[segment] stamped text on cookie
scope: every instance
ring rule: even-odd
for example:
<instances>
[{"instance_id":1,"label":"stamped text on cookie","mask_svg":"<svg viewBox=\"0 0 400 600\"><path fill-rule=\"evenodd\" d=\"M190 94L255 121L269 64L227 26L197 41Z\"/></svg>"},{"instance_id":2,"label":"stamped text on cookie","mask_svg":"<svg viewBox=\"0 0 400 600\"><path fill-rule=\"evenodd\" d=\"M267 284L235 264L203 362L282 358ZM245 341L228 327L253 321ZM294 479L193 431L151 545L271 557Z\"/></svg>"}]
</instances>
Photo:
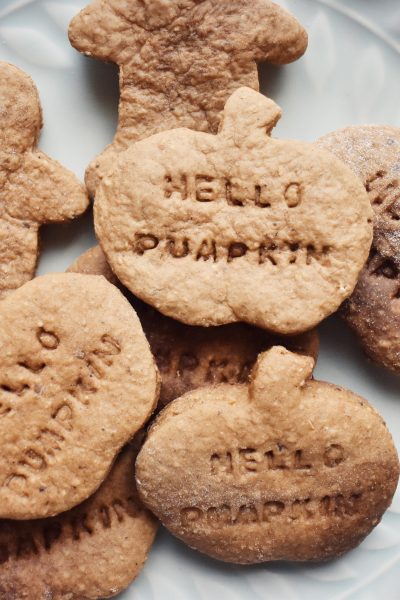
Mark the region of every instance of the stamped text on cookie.
<instances>
[{"instance_id":1,"label":"stamped text on cookie","mask_svg":"<svg viewBox=\"0 0 400 600\"><path fill-rule=\"evenodd\" d=\"M240 321L256 324L277 333L292 334L309 330L326 315L335 310L354 288L361 268L367 259L372 237L372 211L364 185L331 154L307 143L274 139L269 134L279 117L280 110L272 101L249 89L243 88L236 91L227 102L221 127L215 136L183 129L162 132L138 143L125 152L117 167L100 185L95 202L95 222L96 232L112 269L129 290L165 314L189 325L217 325ZM290 309L281 299L290 297ZM194 301L207 296L207 302Z\"/></svg>"},{"instance_id":2,"label":"stamped text on cookie","mask_svg":"<svg viewBox=\"0 0 400 600\"><path fill-rule=\"evenodd\" d=\"M201 237L193 238L171 234L166 236L154 233L136 232L135 237L134 252L142 256L146 253L157 248L166 256L179 259L189 256L195 260L217 262L222 259L229 263L236 259L245 257L261 265L266 263L276 266L283 266L300 262L308 265L314 259L326 265L330 247L326 245L314 244L310 239L266 237L258 243L247 244L238 239L223 243L212 237ZM268 185L259 183L251 184L236 178L224 178L205 175L179 174L181 175L165 175L163 191L165 198L204 203L218 202L222 201L233 207L245 207L252 206L260 208L295 208L301 204L303 195L301 182L293 182L285 184L278 190L271 190Z\"/></svg>"},{"instance_id":3,"label":"stamped text on cookie","mask_svg":"<svg viewBox=\"0 0 400 600\"><path fill-rule=\"evenodd\" d=\"M268 185L259 182L250 184L236 178L215 177L210 175L177 174L164 176L164 195L165 199L174 198L204 202L225 201L228 205L239 207L251 205L261 208L270 208L274 205L280 204L292 208L299 206L303 195L301 183L297 181L286 184L277 192L272 193Z\"/></svg>"},{"instance_id":4,"label":"stamped text on cookie","mask_svg":"<svg viewBox=\"0 0 400 600\"><path fill-rule=\"evenodd\" d=\"M330 249L328 245L317 246L312 243L299 241L297 238L293 240L274 238L266 238L259 242L250 244L237 240L231 240L228 244L220 242L216 239L206 237L194 239L184 236L169 235L164 237L150 233L140 233L135 234L135 242L133 247L135 254L142 256L158 248L165 258L181 259L189 257L196 261L208 261L216 263L222 261L229 263L244 258L254 264L281 267L293 264L310 265L315 261L323 265L329 265L329 257Z\"/></svg>"},{"instance_id":5,"label":"stamped text on cookie","mask_svg":"<svg viewBox=\"0 0 400 600\"><path fill-rule=\"evenodd\" d=\"M254 475L268 471L310 471L311 469L324 467L333 468L343 463L346 457L344 448L339 444L327 444L325 450L318 456L316 461L307 460L307 452L298 448L292 449L280 442L261 448L237 448L221 453L213 453L210 459L210 474L215 475L229 475L233 476L248 475Z\"/></svg>"},{"instance_id":6,"label":"stamped text on cookie","mask_svg":"<svg viewBox=\"0 0 400 600\"><path fill-rule=\"evenodd\" d=\"M139 493L146 505L172 532L191 546L216 558L237 563L254 563L272 560L319 560L340 555L356 545L373 529L390 503L398 482L399 465L395 447L382 419L362 398L337 386L311 379L314 359L291 352L280 346L275 346L258 357L247 384L219 385L193 389L168 406L149 434L136 460L136 473Z\"/></svg>"},{"instance_id":7,"label":"stamped text on cookie","mask_svg":"<svg viewBox=\"0 0 400 600\"><path fill-rule=\"evenodd\" d=\"M0 463L0 519L30 520L51 517L69 510L93 495L104 480L119 452L141 428L154 408L158 389L158 377L153 357L139 321L130 304L117 289L102 277L73 273L59 273L40 276L29 282L1 301L0 320L0 348L7 349L0 354L0 438L2 445L2 459Z\"/></svg>"},{"instance_id":8,"label":"stamped text on cookie","mask_svg":"<svg viewBox=\"0 0 400 600\"><path fill-rule=\"evenodd\" d=\"M35 437L30 440L30 446L22 452L17 463L18 467L8 474L2 484L17 493L23 494L29 477L33 473L46 469L68 441L68 435L74 428L75 409L77 405L86 406L90 404L92 395L98 391L98 383L107 376L107 368L112 367L114 357L122 352L118 341L108 334L104 334L99 340L97 345L89 351L81 351L78 356L80 366L75 380L65 391L65 399L49 413L49 417L46 426L40 428ZM60 339L56 333L40 327L36 332L36 336L44 350L54 351L59 347ZM29 393L40 393L40 384L36 381L32 386L28 384L19 387L1 384L0 389L8 394L19 397ZM18 365L33 374L39 375L46 367L46 362L38 363L24 361ZM11 414L13 410L11 402L9 406L3 402L0 407L3 414Z\"/></svg>"},{"instance_id":9,"label":"stamped text on cookie","mask_svg":"<svg viewBox=\"0 0 400 600\"><path fill-rule=\"evenodd\" d=\"M78 544L87 537L94 536L98 530L108 530L124 522L127 517L135 518L138 512L136 499L132 497L125 498L116 496L107 502L94 506L90 512L84 510L71 512L68 516L63 515L61 519L53 518L38 526L17 535L11 540L6 543L2 541L0 535L0 566L11 559L17 560L40 555L43 552L50 552L55 544L70 541Z\"/></svg>"},{"instance_id":10,"label":"stamped text on cookie","mask_svg":"<svg viewBox=\"0 0 400 600\"><path fill-rule=\"evenodd\" d=\"M341 494L327 495L320 497L307 497L288 502L280 500L262 500L257 502L244 504L236 508L228 504L210 507L204 510L197 507L188 507L180 510L180 519L183 526L191 526L204 524L216 528L254 523L263 524L281 520L285 522L299 520L306 520L321 517L333 517L340 518L351 517L359 512L359 504L362 500L362 493L357 491L346 495Z\"/></svg>"}]
</instances>

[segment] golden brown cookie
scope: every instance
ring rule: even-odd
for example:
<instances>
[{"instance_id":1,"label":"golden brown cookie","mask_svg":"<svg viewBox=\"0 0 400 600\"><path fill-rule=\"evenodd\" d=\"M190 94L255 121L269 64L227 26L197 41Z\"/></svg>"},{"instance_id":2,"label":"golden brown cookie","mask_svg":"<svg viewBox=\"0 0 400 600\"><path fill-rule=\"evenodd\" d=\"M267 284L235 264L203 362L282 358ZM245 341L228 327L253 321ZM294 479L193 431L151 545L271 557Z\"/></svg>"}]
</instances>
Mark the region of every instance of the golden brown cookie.
<instances>
[{"instance_id":1,"label":"golden brown cookie","mask_svg":"<svg viewBox=\"0 0 400 600\"><path fill-rule=\"evenodd\" d=\"M138 498L133 478L136 450L132 447L127 447L118 458L106 480L95 494L76 508L52 518L21 522L0 520L0 600L91 600L107 598L117 595L135 579L143 567L155 536L157 525L155 518L143 507Z\"/></svg>"},{"instance_id":2,"label":"golden brown cookie","mask_svg":"<svg viewBox=\"0 0 400 600\"><path fill-rule=\"evenodd\" d=\"M96 490L105 478L118 451L142 426L152 413L158 398L158 378L155 363L135 312L119 291L101 277L73 274L55 274L38 278L26 284L0 303L0 453L0 518L29 519L55 515L71 508L84 500Z\"/></svg>"},{"instance_id":3,"label":"golden brown cookie","mask_svg":"<svg viewBox=\"0 0 400 600\"><path fill-rule=\"evenodd\" d=\"M293 354L279 346L260 356L253 371L250 385L227 386L223 385L195 390L176 400L161 412L151 429L136 461L136 474L139 494L143 501L171 532L191 546L215 558L236 563L254 563L273 560L309 561L331 559L355 547L375 527L390 504L398 482L399 464L393 441L381 417L367 402L349 391L330 384L309 379L314 364L311 358Z\"/></svg>"},{"instance_id":4,"label":"golden brown cookie","mask_svg":"<svg viewBox=\"0 0 400 600\"><path fill-rule=\"evenodd\" d=\"M62 222L73 218L84 212L89 202L86 191L73 174L36 148L42 121L41 109L37 90L31 78L21 70L5 62L0 62L0 243L0 297L17 288L33 277L35 271L38 253L38 232L41 224L53 222Z\"/></svg>"},{"instance_id":5,"label":"golden brown cookie","mask_svg":"<svg viewBox=\"0 0 400 600\"><path fill-rule=\"evenodd\" d=\"M245 383L259 353L275 345L281 344L294 352L312 356L316 361L319 348L319 338L316 329L300 335L286 338L272 335L265 331L242 323L238 323L212 328L207 328L187 326L165 316L131 296L130 299L138 315L161 374L161 389L159 403L159 409L192 389L219 383ZM95 246L79 257L68 270L74 272L101 275L116 285L120 285L108 264L100 246Z\"/></svg>"},{"instance_id":6,"label":"golden brown cookie","mask_svg":"<svg viewBox=\"0 0 400 600\"><path fill-rule=\"evenodd\" d=\"M367 259L372 237L372 213L367 195L358 178L334 156L307 143L272 139L269 134L279 118L280 110L274 102L248 88L242 88L234 93L226 105L222 127L217 136L181 129L163 132L137 143L120 155L114 171L103 180L97 191L94 211L96 234L114 273L130 291L165 314L187 324L206 326L243 321L280 334L293 335L310 329L335 310L353 291L360 271Z\"/></svg>"},{"instance_id":7,"label":"golden brown cookie","mask_svg":"<svg viewBox=\"0 0 400 600\"><path fill-rule=\"evenodd\" d=\"M113 167L118 152L127 148L133 142L163 130L184 127L202 131L216 132L223 107L230 94L243 84L258 90L257 63L264 61L279 64L291 62L303 54L307 45L307 34L294 17L270 0L110 0L94 0L72 20L69 30L70 41L75 48L87 55L118 64L120 68L120 98L118 130L113 142L88 168L86 179L89 190L93 195L100 179Z\"/></svg>"},{"instance_id":8,"label":"golden brown cookie","mask_svg":"<svg viewBox=\"0 0 400 600\"><path fill-rule=\"evenodd\" d=\"M330 151L340 158L361 179L368 193L375 214L374 223L374 240L369 259L361 274L353 295L343 306L342 315L355 332L368 356L377 363L396 372L400 372L400 129L386 126L353 126L326 135L317 142L319 146Z\"/></svg>"}]
</instances>

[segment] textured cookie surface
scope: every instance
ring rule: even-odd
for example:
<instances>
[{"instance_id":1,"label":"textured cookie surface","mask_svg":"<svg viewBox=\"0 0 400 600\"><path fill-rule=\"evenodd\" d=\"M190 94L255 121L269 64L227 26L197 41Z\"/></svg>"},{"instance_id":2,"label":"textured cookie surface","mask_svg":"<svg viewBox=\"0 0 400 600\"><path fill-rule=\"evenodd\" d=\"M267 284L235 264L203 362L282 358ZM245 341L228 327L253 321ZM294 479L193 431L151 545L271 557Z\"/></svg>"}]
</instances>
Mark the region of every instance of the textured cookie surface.
<instances>
[{"instance_id":1,"label":"textured cookie surface","mask_svg":"<svg viewBox=\"0 0 400 600\"><path fill-rule=\"evenodd\" d=\"M27 519L54 515L69 509L85 499L97 489L107 474L118 451L138 431L154 409L158 394L158 379L155 363L135 312L118 290L101 277L73 274L46 275L28 283L1 302L0 309L0 465L0 517L5 518Z\"/></svg>"},{"instance_id":2,"label":"textured cookie surface","mask_svg":"<svg viewBox=\"0 0 400 600\"><path fill-rule=\"evenodd\" d=\"M122 591L135 579L142 568L154 539L157 527L155 518L144 508L138 499L133 477L136 452L131 446L121 453L104 483L94 495L76 508L52 518L21 522L0 520L0 600L95 600L111 597Z\"/></svg>"},{"instance_id":3,"label":"textured cookie surface","mask_svg":"<svg viewBox=\"0 0 400 600\"><path fill-rule=\"evenodd\" d=\"M244 84L258 90L257 63L263 61L279 64L291 62L303 54L307 44L307 35L293 16L269 0L145 0L94 0L71 21L69 35L72 45L85 54L120 65L120 87L119 126L115 139L105 152L92 163L87 172L87 184L93 195L98 182L113 167L116 153L126 148L133 142L163 130L184 127L204 131L216 132L224 103L233 91Z\"/></svg>"},{"instance_id":4,"label":"textured cookie surface","mask_svg":"<svg viewBox=\"0 0 400 600\"><path fill-rule=\"evenodd\" d=\"M81 214L88 207L88 198L84 188L72 173L36 149L37 141L42 121L41 110L37 90L31 78L20 70L8 63L0 62L0 259L0 297L17 288L34 276L38 252L38 231L41 224L45 223L65 221Z\"/></svg>"},{"instance_id":5,"label":"textured cookie surface","mask_svg":"<svg viewBox=\"0 0 400 600\"><path fill-rule=\"evenodd\" d=\"M320 139L318 144L336 155L358 175L365 186L375 213L374 224L374 241L369 259L361 274L354 293L343 307L342 314L359 338L366 353L376 362L396 372L400 372L400 129L382 126L354 126L330 134Z\"/></svg>"},{"instance_id":6,"label":"textured cookie surface","mask_svg":"<svg viewBox=\"0 0 400 600\"><path fill-rule=\"evenodd\" d=\"M171 532L193 547L216 558L237 563L254 563L272 560L321 560L333 558L356 546L372 530L390 504L397 485L399 470L398 457L390 435L382 419L366 401L348 391L326 383L309 380L313 359L293 354L278 346L260 356L253 373L250 386L218 386L196 390L171 403L160 415L151 429L136 462L136 477L141 498Z\"/></svg>"},{"instance_id":7,"label":"textured cookie surface","mask_svg":"<svg viewBox=\"0 0 400 600\"><path fill-rule=\"evenodd\" d=\"M239 323L211 328L187 326L167 317L136 299L132 297L130 299L138 315L154 356L161 375L160 408L174 399L195 388L221 383L245 383L256 360L259 353L274 345L280 344L295 352L312 356L316 360L319 347L319 339L316 330L299 335L286 338L272 335L260 329ZM118 280L112 272L100 247L98 246L87 251L70 267L69 271L98 275L102 275L111 282L118 285Z\"/></svg>"},{"instance_id":8,"label":"textured cookie surface","mask_svg":"<svg viewBox=\"0 0 400 600\"><path fill-rule=\"evenodd\" d=\"M161 133L139 142L120 155L114 171L99 185L95 203L95 225L98 238L113 271L128 289L166 315L191 325L219 325L241 320L281 334L296 334L310 329L335 310L354 289L359 273L367 258L372 238L371 210L367 195L360 181L334 156L306 143L272 139L268 134L280 116L279 108L270 100L247 87L235 92L226 105L222 128L217 136L181 129Z\"/></svg>"}]
</instances>

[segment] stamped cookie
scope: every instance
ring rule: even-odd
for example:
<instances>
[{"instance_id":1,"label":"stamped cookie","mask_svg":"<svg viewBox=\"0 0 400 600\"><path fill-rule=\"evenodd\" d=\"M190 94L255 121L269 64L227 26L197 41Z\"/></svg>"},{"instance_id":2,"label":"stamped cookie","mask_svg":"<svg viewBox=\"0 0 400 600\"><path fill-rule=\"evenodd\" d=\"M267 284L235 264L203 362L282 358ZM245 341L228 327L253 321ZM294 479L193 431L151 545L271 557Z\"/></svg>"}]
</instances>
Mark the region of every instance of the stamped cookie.
<instances>
[{"instance_id":1,"label":"stamped cookie","mask_svg":"<svg viewBox=\"0 0 400 600\"><path fill-rule=\"evenodd\" d=\"M282 334L290 335L309 330L334 311L353 292L360 270L367 259L372 237L372 213L367 195L361 183L341 161L311 144L273 139L268 135L280 116L280 110L274 102L247 87L234 92L226 106L222 126L218 136L181 129L160 133L136 144L120 155L114 171L103 180L97 191L95 205L95 225L98 238L113 271L130 291L165 314L187 324L207 326L242 321Z\"/></svg>"},{"instance_id":2,"label":"stamped cookie","mask_svg":"<svg viewBox=\"0 0 400 600\"><path fill-rule=\"evenodd\" d=\"M316 330L290 337L274 336L263 330L244 324L238 323L212 328L206 328L187 326L165 316L135 298L129 297L138 315L154 356L161 375L161 389L159 401L159 409L189 391L196 388L221 383L245 383L257 358L258 354L275 345L282 345L294 352L311 356L316 360L319 348L319 338ZM70 267L68 271L98 275L102 275L112 283L120 285L116 277L112 272L100 247L99 245L87 251Z\"/></svg>"},{"instance_id":3,"label":"stamped cookie","mask_svg":"<svg viewBox=\"0 0 400 600\"><path fill-rule=\"evenodd\" d=\"M234 90L243 85L258 89L257 63L264 61L279 64L291 62L303 54L307 45L307 34L293 16L269 0L94 0L71 21L69 32L70 41L75 48L89 56L116 63L120 68L120 98L118 130L113 142L88 168L86 180L90 191L93 195L98 182L114 165L116 154L134 142L161 131L181 127L216 133L224 103Z\"/></svg>"},{"instance_id":4,"label":"stamped cookie","mask_svg":"<svg viewBox=\"0 0 400 600\"><path fill-rule=\"evenodd\" d=\"M41 109L37 90L33 81L29 76L14 66L0 61L0 246L0 298L20 286L33 277L35 271L38 253L38 232L41 224L55 222L62 222L73 218L84 212L89 202L85 189L73 174L40 151L36 147L42 121Z\"/></svg>"},{"instance_id":5,"label":"stamped cookie","mask_svg":"<svg viewBox=\"0 0 400 600\"><path fill-rule=\"evenodd\" d=\"M386 126L354 126L334 132L320 139L318 144L336 155L359 176L367 191L375 214L374 223L374 240L369 259L361 274L353 295L343 306L342 315L356 333L366 353L376 362L396 372L400 372L400 129Z\"/></svg>"},{"instance_id":6,"label":"stamped cookie","mask_svg":"<svg viewBox=\"0 0 400 600\"><path fill-rule=\"evenodd\" d=\"M106 476L118 451L142 426L152 413L158 398L158 379L155 363L135 312L120 292L103 278L74 274L56 274L38 278L26 284L0 303L0 453L0 518L29 519L55 515L71 508L84 500L97 489Z\"/></svg>"},{"instance_id":7,"label":"stamped cookie","mask_svg":"<svg viewBox=\"0 0 400 600\"><path fill-rule=\"evenodd\" d=\"M64 600L101 599L114 596L126 588L138 575L146 560L157 530L157 522L139 501L132 476L136 451L133 447L127 447L118 458L106 480L94 495L76 508L52 518L29 521L0 521L0 600Z\"/></svg>"},{"instance_id":8,"label":"stamped cookie","mask_svg":"<svg viewBox=\"0 0 400 600\"><path fill-rule=\"evenodd\" d=\"M348 391L327 383L309 380L313 365L313 359L291 353L278 346L260 356L249 385L228 386L224 385L196 390L171 403L160 415L151 429L136 462L136 474L139 494L144 502L172 533L193 547L215 558L236 563L255 563L273 560L290 560L299 561L331 559L355 547L375 527L390 504L397 485L399 470L398 457L391 437L381 417L365 400Z\"/></svg>"}]
</instances>

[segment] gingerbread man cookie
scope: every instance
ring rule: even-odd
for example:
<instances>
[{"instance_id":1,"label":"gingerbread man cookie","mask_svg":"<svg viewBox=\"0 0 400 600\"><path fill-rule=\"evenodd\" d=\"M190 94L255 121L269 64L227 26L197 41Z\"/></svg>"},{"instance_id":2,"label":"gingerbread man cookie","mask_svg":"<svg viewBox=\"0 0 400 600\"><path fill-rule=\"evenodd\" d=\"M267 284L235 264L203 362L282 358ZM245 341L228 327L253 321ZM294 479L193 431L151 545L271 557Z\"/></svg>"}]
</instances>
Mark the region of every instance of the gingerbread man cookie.
<instances>
[{"instance_id":1,"label":"gingerbread man cookie","mask_svg":"<svg viewBox=\"0 0 400 600\"><path fill-rule=\"evenodd\" d=\"M315 329L297 336L284 337L271 335L264 330L241 323L237 323L213 328L191 327L167 317L130 295L120 284L110 268L99 245L88 250L71 265L68 271L103 276L115 285L120 286L128 296L138 315L154 356L161 375L161 388L158 408L162 408L173 400L193 389L220 383L246 383L259 353L275 345L282 345L294 352L311 356L316 360L319 349L319 336Z\"/></svg>"},{"instance_id":2,"label":"gingerbread man cookie","mask_svg":"<svg viewBox=\"0 0 400 600\"><path fill-rule=\"evenodd\" d=\"M120 68L120 98L118 131L112 144L89 167L87 173L87 185L93 196L99 180L113 167L116 153L127 148L131 143L160 131L180 127L188 127L195 130L216 132L223 107L230 94L243 84L258 90L257 63L264 61L279 64L291 62L302 55L307 45L307 34L292 15L269 0L93 0L70 24L69 35L72 45L87 55L118 64Z\"/></svg>"},{"instance_id":3,"label":"gingerbread man cookie","mask_svg":"<svg viewBox=\"0 0 400 600\"><path fill-rule=\"evenodd\" d=\"M151 429L136 461L136 474L139 493L143 501L171 532L191 546L215 558L236 563L255 563L274 560L313 561L332 559L357 546L379 522L392 500L399 478L399 461L391 436L379 414L363 399L349 391L330 384L309 379L313 365L313 359L291 353L279 346L259 357L250 385L232 386L223 385L195 390L176 400L161 412Z\"/></svg>"},{"instance_id":4,"label":"gingerbread man cookie","mask_svg":"<svg viewBox=\"0 0 400 600\"><path fill-rule=\"evenodd\" d=\"M152 414L158 399L158 373L148 344L135 312L120 292L103 278L69 273L42 276L26 284L0 302L0 452L0 518L27 519L53 516L71 508L84 500L96 490L107 475L118 452L135 434Z\"/></svg>"},{"instance_id":5,"label":"gingerbread man cookie","mask_svg":"<svg viewBox=\"0 0 400 600\"><path fill-rule=\"evenodd\" d=\"M160 133L139 142L120 155L114 170L102 182L97 191L94 211L96 233L112 269L123 284L133 293L165 314L187 324L207 326L243 321L280 334L291 335L309 330L334 311L353 291L359 274L368 256L372 238L372 210L365 190L358 178L340 161L329 153L303 142L272 139L269 134L280 117L280 109L274 102L248 88L242 88L234 93L227 103L218 136L182 129Z\"/></svg>"},{"instance_id":6,"label":"gingerbread man cookie","mask_svg":"<svg viewBox=\"0 0 400 600\"><path fill-rule=\"evenodd\" d=\"M330 151L340 158L360 179L364 184L374 210L374 239L369 259L361 274L353 296L343 305L342 315L355 332L368 356L377 363L395 372L400 373L400 129L386 126L353 126L329 134L318 141L319 146Z\"/></svg>"},{"instance_id":7,"label":"gingerbread man cookie","mask_svg":"<svg viewBox=\"0 0 400 600\"><path fill-rule=\"evenodd\" d=\"M89 201L86 191L74 175L55 161L36 149L37 142L42 122L40 103L36 87L31 78L19 69L7 63L0 62L0 225L0 297L17 288L33 277L38 255L38 232L41 224L55 222L61 222L72 219L85 211Z\"/></svg>"},{"instance_id":8,"label":"gingerbread man cookie","mask_svg":"<svg viewBox=\"0 0 400 600\"><path fill-rule=\"evenodd\" d=\"M95 494L80 505L69 511L52 518L29 521L0 521L0 600L16 599L21 600L61 600L103 599L114 596L122 591L136 578L143 566L154 539L157 528L157 521L142 505L138 498L133 479L134 466L137 450L130 445L119 456L106 480Z\"/></svg>"}]
</instances>

